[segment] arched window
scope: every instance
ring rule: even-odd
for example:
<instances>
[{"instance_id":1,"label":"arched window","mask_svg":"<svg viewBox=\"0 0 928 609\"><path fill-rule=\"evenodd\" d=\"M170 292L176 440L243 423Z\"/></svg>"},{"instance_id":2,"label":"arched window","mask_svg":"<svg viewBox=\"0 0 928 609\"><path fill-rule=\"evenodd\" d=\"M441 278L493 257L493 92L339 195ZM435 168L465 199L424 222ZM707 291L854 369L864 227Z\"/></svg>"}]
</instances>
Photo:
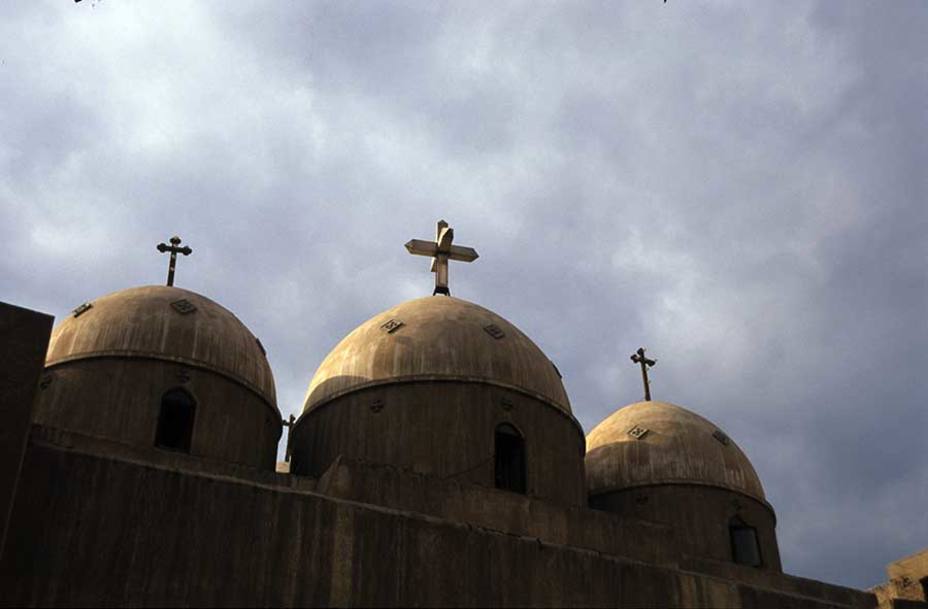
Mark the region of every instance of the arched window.
<instances>
[{"instance_id":1,"label":"arched window","mask_svg":"<svg viewBox=\"0 0 928 609\"><path fill-rule=\"evenodd\" d=\"M196 408L196 404L191 395L182 389L176 388L168 391L162 396L155 443L157 447L190 453L190 449Z\"/></svg>"},{"instance_id":2,"label":"arched window","mask_svg":"<svg viewBox=\"0 0 928 609\"><path fill-rule=\"evenodd\" d=\"M756 528L749 525L739 517L735 516L729 521L729 530L730 534L733 560L735 563L755 567L760 567L762 563L761 558L757 535Z\"/></svg>"},{"instance_id":3,"label":"arched window","mask_svg":"<svg viewBox=\"0 0 928 609\"><path fill-rule=\"evenodd\" d=\"M524 494L526 490L526 470L525 447L524 439L519 431L511 425L503 423L497 426L495 433L495 486L498 488Z\"/></svg>"}]
</instances>

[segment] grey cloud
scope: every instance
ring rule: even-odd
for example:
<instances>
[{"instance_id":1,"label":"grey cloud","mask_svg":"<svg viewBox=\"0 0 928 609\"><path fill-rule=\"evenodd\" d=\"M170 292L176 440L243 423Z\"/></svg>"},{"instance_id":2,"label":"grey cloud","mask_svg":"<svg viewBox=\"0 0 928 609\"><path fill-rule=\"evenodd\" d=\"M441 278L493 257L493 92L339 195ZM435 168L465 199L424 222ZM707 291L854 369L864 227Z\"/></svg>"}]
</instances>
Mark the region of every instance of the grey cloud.
<instances>
[{"instance_id":1,"label":"grey cloud","mask_svg":"<svg viewBox=\"0 0 928 609\"><path fill-rule=\"evenodd\" d=\"M693 408L721 425L750 455L776 508L785 567L798 574L856 586L876 584L885 563L928 543L925 507L928 468L918 459L926 418L926 223L925 51L928 10L918 2L869 7L799 1L747 7L724 2L539 4L329 3L125 6L114 2L21 4L0 29L0 96L0 236L9 247L0 264L2 298L61 316L80 302L125 286L163 282L166 263L153 246L177 231L196 251L179 265L178 283L221 301L262 338L275 371L282 412L298 411L314 368L342 336L371 315L406 298L431 293L426 261L406 255L405 240L430 236L439 216L451 221L459 241L478 248L480 260L452 268L452 292L500 312L534 338L563 372L577 416L587 430L617 407L640 398L640 378L627 356L642 343L660 360L654 371L654 395Z\"/></svg>"}]
</instances>

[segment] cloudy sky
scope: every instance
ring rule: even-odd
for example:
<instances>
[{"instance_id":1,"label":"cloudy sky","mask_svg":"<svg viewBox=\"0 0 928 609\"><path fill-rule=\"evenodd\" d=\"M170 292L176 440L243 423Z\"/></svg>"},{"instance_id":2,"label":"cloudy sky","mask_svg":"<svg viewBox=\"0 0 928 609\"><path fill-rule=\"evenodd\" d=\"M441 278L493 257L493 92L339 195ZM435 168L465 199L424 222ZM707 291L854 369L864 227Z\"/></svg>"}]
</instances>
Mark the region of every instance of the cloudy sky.
<instances>
[{"instance_id":1,"label":"cloudy sky","mask_svg":"<svg viewBox=\"0 0 928 609\"><path fill-rule=\"evenodd\" d=\"M885 563L928 545L928 462L924 459L928 384L928 206L928 4L921 0L886 3L811 1L458 2L122 2L115 0L13 0L0 13L0 299L61 316L78 304L123 287L164 282L166 260L153 247L176 232L195 250L179 263L177 284L208 295L234 311L267 346L283 413L299 412L307 383L325 354L355 325L399 301L432 293L427 259L410 257L402 246L410 237L431 238L439 217L451 222L458 242L478 248L480 260L451 268L452 293L500 312L537 341L563 373L576 415L587 431L613 410L641 398L639 374L628 355L642 344L660 361L653 371L653 395L697 410L727 430L752 458L778 515L784 567L791 573L862 588L881 581Z\"/></svg>"}]
</instances>

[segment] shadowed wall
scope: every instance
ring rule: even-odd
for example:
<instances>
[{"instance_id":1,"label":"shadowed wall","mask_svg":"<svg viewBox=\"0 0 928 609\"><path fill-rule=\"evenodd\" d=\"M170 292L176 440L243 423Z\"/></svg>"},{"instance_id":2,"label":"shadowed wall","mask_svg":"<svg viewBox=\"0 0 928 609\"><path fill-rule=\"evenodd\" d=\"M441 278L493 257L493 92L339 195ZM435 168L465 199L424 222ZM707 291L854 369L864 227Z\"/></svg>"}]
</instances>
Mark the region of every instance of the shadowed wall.
<instances>
[{"instance_id":1,"label":"shadowed wall","mask_svg":"<svg viewBox=\"0 0 928 609\"><path fill-rule=\"evenodd\" d=\"M229 378L208 370L166 361L112 357L75 360L51 367L46 372L47 385L40 393L36 404L35 423L141 446L154 446L162 397L170 389L181 388L192 396L196 405L190 454L198 456L270 469L274 468L282 424L275 407L270 406L263 397Z\"/></svg>"},{"instance_id":2,"label":"shadowed wall","mask_svg":"<svg viewBox=\"0 0 928 609\"><path fill-rule=\"evenodd\" d=\"M756 529L763 569L782 571L775 531L776 520L772 510L768 505L750 497L724 489L706 486L677 484L679 485L644 486L621 491L605 493L590 497L590 507L623 516L663 523L674 527L681 553L728 562L733 560L729 523L735 516Z\"/></svg>"},{"instance_id":3,"label":"shadowed wall","mask_svg":"<svg viewBox=\"0 0 928 609\"><path fill-rule=\"evenodd\" d=\"M306 412L295 425L292 443L292 471L297 474L320 476L338 456L407 468L423 473L490 486L494 486L494 439L497 425L507 422L520 431L525 441L527 494L568 505L586 505L583 468L584 437L576 421L563 411L523 393L488 384L449 381L386 384L351 392Z\"/></svg>"},{"instance_id":4,"label":"shadowed wall","mask_svg":"<svg viewBox=\"0 0 928 609\"><path fill-rule=\"evenodd\" d=\"M26 483L17 497L8 549L0 559L1 605L332 606L667 606L780 608L873 607L873 595L821 583L769 577L760 586L643 562L420 514L336 499L288 485L289 476L216 467L187 456L158 453L154 463L134 461L142 451L60 432L35 431L22 469Z\"/></svg>"}]
</instances>

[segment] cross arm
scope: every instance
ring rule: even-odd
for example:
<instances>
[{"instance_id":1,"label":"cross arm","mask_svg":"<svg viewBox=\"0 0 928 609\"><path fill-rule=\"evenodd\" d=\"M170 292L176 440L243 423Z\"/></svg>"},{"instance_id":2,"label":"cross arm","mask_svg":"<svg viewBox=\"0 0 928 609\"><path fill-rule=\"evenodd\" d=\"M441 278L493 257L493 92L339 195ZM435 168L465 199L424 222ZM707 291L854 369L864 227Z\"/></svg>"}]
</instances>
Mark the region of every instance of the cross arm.
<instances>
[{"instance_id":1,"label":"cross arm","mask_svg":"<svg viewBox=\"0 0 928 609\"><path fill-rule=\"evenodd\" d=\"M449 259L458 261L471 262L479 257L479 256L475 249L470 247L452 245L449 250Z\"/></svg>"},{"instance_id":2,"label":"cross arm","mask_svg":"<svg viewBox=\"0 0 928 609\"><path fill-rule=\"evenodd\" d=\"M438 251L438 247L436 243L417 239L413 239L405 244L405 247L410 254L425 256L434 256Z\"/></svg>"},{"instance_id":3,"label":"cross arm","mask_svg":"<svg viewBox=\"0 0 928 609\"><path fill-rule=\"evenodd\" d=\"M161 243L156 247L159 252L164 253L166 252L179 253L186 256L192 253L192 249L188 246L184 246L183 248L179 248L175 246L169 246L163 243Z\"/></svg>"}]
</instances>

